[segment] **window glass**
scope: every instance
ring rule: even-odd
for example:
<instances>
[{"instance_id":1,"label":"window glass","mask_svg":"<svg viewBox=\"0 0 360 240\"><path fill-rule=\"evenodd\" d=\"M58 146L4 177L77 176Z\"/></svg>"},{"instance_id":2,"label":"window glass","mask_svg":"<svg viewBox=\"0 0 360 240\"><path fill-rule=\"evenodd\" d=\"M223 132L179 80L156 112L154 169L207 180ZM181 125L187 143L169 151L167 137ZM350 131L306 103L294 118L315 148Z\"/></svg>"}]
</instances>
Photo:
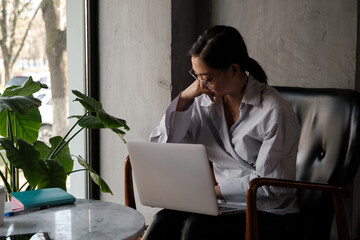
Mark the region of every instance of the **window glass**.
<instances>
[{"instance_id":1,"label":"window glass","mask_svg":"<svg viewBox=\"0 0 360 240\"><path fill-rule=\"evenodd\" d=\"M69 128L68 118L68 103L69 99L68 94L67 57L66 34L66 0L20 0L18 1L7 0L1 1L0 24L1 29L0 34L0 93L2 94L5 88L14 85L22 85L31 76L34 81L39 81L47 85L48 89L42 89L33 96L41 100L42 104L39 108L42 119L42 123L39 132L38 139L50 145L49 140L52 136L60 136L64 137ZM3 161L6 160L4 153L2 159L0 159L0 169L4 173L5 166ZM26 182L20 171L20 186ZM68 178L67 188L69 189L70 183Z\"/></svg>"}]
</instances>

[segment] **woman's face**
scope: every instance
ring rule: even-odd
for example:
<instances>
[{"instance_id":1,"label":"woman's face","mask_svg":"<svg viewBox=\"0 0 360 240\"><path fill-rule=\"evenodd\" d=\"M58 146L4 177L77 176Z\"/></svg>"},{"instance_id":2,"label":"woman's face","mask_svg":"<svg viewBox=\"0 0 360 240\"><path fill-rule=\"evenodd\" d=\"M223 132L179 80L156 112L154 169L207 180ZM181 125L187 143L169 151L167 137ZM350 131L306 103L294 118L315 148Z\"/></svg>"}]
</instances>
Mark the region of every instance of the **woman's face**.
<instances>
[{"instance_id":1,"label":"woman's face","mask_svg":"<svg viewBox=\"0 0 360 240\"><path fill-rule=\"evenodd\" d=\"M208 88L210 93L218 97L224 96L229 93L234 86L233 84L234 80L234 74L232 74L232 71L229 71L229 68L223 70L221 69L216 69L212 68L205 64L201 58L193 55L191 59L192 63L193 73L195 77L199 80L203 86Z\"/></svg>"}]
</instances>

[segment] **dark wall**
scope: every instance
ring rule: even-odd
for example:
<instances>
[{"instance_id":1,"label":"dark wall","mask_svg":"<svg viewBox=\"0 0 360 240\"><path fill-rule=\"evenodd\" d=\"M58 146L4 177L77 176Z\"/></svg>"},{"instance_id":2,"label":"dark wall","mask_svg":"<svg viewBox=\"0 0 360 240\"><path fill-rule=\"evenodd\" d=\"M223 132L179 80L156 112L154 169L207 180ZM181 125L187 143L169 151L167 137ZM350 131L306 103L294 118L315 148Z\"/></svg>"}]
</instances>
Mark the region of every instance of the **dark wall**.
<instances>
[{"instance_id":1,"label":"dark wall","mask_svg":"<svg viewBox=\"0 0 360 240\"><path fill-rule=\"evenodd\" d=\"M269 84L274 85L309 87L323 87L360 89L357 58L360 53L356 54L358 38L358 0L343 1L337 0L332 1L322 0L313 1L297 0L290 0L286 1L280 0L267 1L257 0L193 0L177 1L173 0L172 5L172 99L192 81L187 72L190 67L190 58L185 56L188 49L202 31L211 26L218 24L231 25L238 29L243 36L248 48L250 56L257 60L264 68L269 78Z\"/></svg>"}]
</instances>

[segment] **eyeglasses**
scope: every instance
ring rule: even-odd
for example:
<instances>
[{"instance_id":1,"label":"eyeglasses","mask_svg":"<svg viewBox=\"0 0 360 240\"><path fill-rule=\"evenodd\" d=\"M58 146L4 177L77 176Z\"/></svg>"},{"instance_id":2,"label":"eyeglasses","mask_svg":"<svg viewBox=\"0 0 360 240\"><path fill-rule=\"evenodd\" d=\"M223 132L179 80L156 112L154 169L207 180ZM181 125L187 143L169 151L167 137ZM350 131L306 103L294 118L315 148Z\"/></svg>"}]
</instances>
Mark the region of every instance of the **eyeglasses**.
<instances>
[{"instance_id":1,"label":"eyeglasses","mask_svg":"<svg viewBox=\"0 0 360 240\"><path fill-rule=\"evenodd\" d=\"M226 69L221 70L221 71L212 78L208 79L209 80L201 79L201 77L204 75L208 75L206 74L199 74L199 75L195 74L194 70L192 69L190 70L189 71L190 75L196 80L197 80L203 83L207 88L211 90L212 88L212 86L211 86L215 81L217 76L221 74L222 72L226 70ZM200 79L199 77L200 76Z\"/></svg>"}]
</instances>

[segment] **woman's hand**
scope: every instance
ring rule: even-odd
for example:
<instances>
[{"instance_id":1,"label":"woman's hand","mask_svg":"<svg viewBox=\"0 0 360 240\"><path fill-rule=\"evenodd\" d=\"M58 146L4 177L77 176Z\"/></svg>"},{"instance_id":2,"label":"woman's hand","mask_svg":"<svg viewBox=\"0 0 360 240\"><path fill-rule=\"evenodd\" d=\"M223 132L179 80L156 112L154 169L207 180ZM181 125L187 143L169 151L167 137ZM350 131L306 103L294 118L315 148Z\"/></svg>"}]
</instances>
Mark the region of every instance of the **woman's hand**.
<instances>
[{"instance_id":1,"label":"woman's hand","mask_svg":"<svg viewBox=\"0 0 360 240\"><path fill-rule=\"evenodd\" d=\"M185 110L188 103L192 102L194 98L203 94L207 94L214 103L215 99L215 94L204 84L198 80L196 80L180 94L177 106L176 111L183 111Z\"/></svg>"},{"instance_id":2,"label":"woman's hand","mask_svg":"<svg viewBox=\"0 0 360 240\"><path fill-rule=\"evenodd\" d=\"M216 187L215 185L215 189L216 197L219 199L224 199L221 193L220 187L218 184Z\"/></svg>"}]
</instances>

